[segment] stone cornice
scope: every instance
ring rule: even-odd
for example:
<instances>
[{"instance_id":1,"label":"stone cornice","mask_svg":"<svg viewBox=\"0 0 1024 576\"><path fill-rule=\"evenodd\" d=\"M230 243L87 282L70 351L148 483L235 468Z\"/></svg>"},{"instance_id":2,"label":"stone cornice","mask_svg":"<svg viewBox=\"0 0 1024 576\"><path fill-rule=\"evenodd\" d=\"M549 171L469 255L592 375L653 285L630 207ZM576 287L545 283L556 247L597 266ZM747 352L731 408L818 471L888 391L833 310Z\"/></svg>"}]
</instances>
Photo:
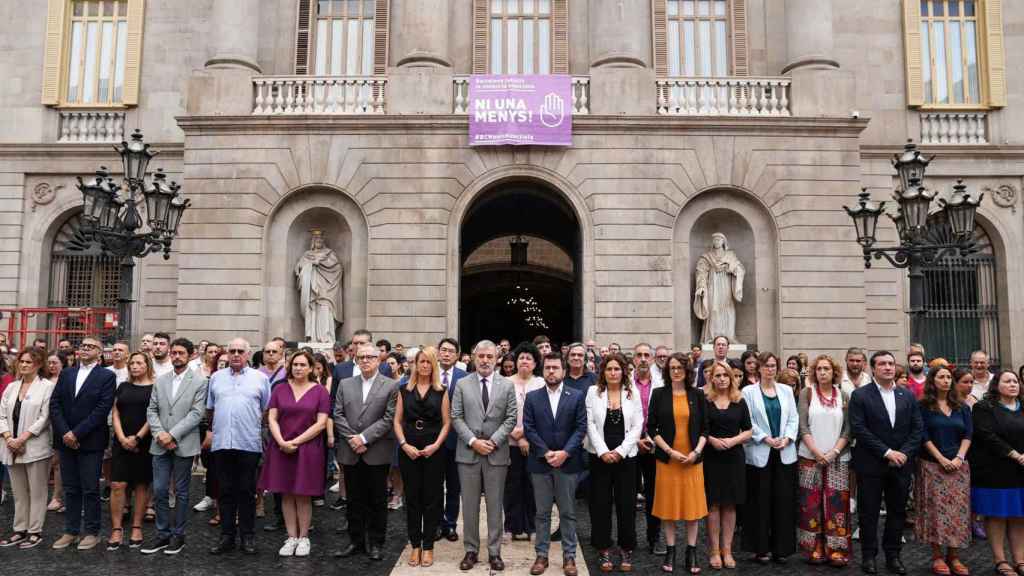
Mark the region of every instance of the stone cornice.
<instances>
[{"instance_id":1,"label":"stone cornice","mask_svg":"<svg viewBox=\"0 0 1024 576\"><path fill-rule=\"evenodd\" d=\"M960 158L967 159L1004 160L1019 160L1024 159L1024 145L919 145L920 150L927 155L934 155L941 158L952 159ZM861 145L860 150L862 159L867 160L890 159L895 155L903 151L903 144L897 145Z\"/></svg>"},{"instance_id":2,"label":"stone cornice","mask_svg":"<svg viewBox=\"0 0 1024 576\"><path fill-rule=\"evenodd\" d=\"M587 115L574 117L573 134L642 134L677 135L683 132L690 134L823 136L828 137L859 137L870 119L862 118L727 117L645 116L607 116ZM407 133L468 134L468 118L464 115L380 115L337 116L321 115L283 115L275 116L177 116L178 124L187 135L276 133L287 134L315 133L320 134L343 133Z\"/></svg>"},{"instance_id":3,"label":"stone cornice","mask_svg":"<svg viewBox=\"0 0 1024 576\"><path fill-rule=\"evenodd\" d=\"M60 161L76 161L84 159L95 159L115 161L120 162L113 148L113 143L91 143L87 144L73 143L0 143L0 159L29 159L33 160L48 159ZM184 156L184 142L178 142L174 143L152 143L152 148L160 153L154 160L154 165L159 165L159 157L178 159Z\"/></svg>"}]
</instances>

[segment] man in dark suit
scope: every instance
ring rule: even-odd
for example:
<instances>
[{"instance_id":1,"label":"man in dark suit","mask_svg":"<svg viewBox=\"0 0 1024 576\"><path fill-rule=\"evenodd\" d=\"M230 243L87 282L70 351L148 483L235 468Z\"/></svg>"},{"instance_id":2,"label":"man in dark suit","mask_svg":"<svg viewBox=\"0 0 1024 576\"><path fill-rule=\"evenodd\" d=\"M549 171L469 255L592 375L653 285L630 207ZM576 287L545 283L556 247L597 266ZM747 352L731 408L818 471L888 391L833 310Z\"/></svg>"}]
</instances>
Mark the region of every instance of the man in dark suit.
<instances>
[{"instance_id":1,"label":"man in dark suit","mask_svg":"<svg viewBox=\"0 0 1024 576\"><path fill-rule=\"evenodd\" d=\"M99 540L101 506L99 484L103 454L109 442L107 418L112 409L116 384L116 374L99 366L99 358L102 350L98 340L88 337L82 340L78 350L80 366L61 371L51 400L50 411L55 447L59 455L66 508L64 533L53 545L53 549L64 549L77 542L78 549L85 550L95 547ZM83 507L84 511L84 536L79 541L79 535L83 530Z\"/></svg>"},{"instance_id":2,"label":"man in dark suit","mask_svg":"<svg viewBox=\"0 0 1024 576\"><path fill-rule=\"evenodd\" d=\"M886 558L886 568L899 576L907 573L900 558L906 506L914 457L920 445L923 427L917 404L912 393L895 385L895 357L888 351L878 351L871 356L871 363L874 379L873 383L857 388L852 394L848 410L854 442L853 466L858 478L858 511L862 557L862 571L868 574L877 574L875 557L878 550L878 522L883 499L887 512L882 545Z\"/></svg>"},{"instance_id":3,"label":"man in dark suit","mask_svg":"<svg viewBox=\"0 0 1024 576\"><path fill-rule=\"evenodd\" d=\"M529 444L529 456L527 467L533 488L537 514L535 550L537 556L530 573L535 576L542 574L548 566L548 558L552 504L557 503L559 512L564 576L577 576L575 558L577 543L575 505L575 491L578 474L583 470L583 457L582 444L587 428L587 415L584 392L563 384L565 371L564 360L560 354L547 354L543 361L543 375L546 387L528 393L525 400L523 422L525 436Z\"/></svg>"},{"instance_id":4,"label":"man in dark suit","mask_svg":"<svg viewBox=\"0 0 1024 576\"><path fill-rule=\"evenodd\" d=\"M460 507L460 487L457 462L455 457L458 434L454 433L449 433L445 440L446 457L446 466L444 474L445 492L444 512L436 539L444 538L453 542L459 539L456 530ZM456 384L461 379L466 376L466 372L455 366L460 350L458 341L453 338L443 338L438 345L438 360L440 368L442 385L446 387L451 401Z\"/></svg>"},{"instance_id":5,"label":"man in dark suit","mask_svg":"<svg viewBox=\"0 0 1024 576\"><path fill-rule=\"evenodd\" d=\"M352 358L344 362L339 363L335 365L332 371L332 378L333 382L338 383L344 380L358 375L357 364L355 360L355 354L361 345L368 344L373 344L373 337L371 332L365 329L359 329L354 332L353 337L351 342L353 351ZM385 363L379 364L380 373L388 378L392 377L390 367Z\"/></svg>"},{"instance_id":6,"label":"man in dark suit","mask_svg":"<svg viewBox=\"0 0 1024 576\"><path fill-rule=\"evenodd\" d=\"M392 430L397 398L397 383L378 372L379 358L377 348L367 341L355 349L359 372L356 376L340 381L335 392L334 421L337 459L344 468L344 478L348 498L347 515L350 543L336 553L335 557L347 557L365 551L370 560L381 561L387 522L387 477L395 447L395 442Z\"/></svg>"}]
</instances>

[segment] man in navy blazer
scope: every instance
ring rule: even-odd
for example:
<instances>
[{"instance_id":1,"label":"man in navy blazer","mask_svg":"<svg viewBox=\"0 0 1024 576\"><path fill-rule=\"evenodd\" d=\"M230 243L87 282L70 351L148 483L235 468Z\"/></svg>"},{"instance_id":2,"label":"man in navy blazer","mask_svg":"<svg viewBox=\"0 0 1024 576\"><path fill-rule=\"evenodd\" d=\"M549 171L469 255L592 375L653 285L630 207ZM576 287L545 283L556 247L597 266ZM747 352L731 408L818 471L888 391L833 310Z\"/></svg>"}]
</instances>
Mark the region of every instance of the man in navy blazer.
<instances>
[{"instance_id":1,"label":"man in navy blazer","mask_svg":"<svg viewBox=\"0 0 1024 576\"><path fill-rule=\"evenodd\" d=\"M332 370L332 382L339 383L344 380L352 377L357 374L356 367L354 360L350 360L336 364ZM352 350L357 350L362 344L373 344L373 337L371 332L365 329L359 329L354 332L352 340ZM392 376L390 368L386 362L381 362L379 368L379 372L383 375L391 378Z\"/></svg>"},{"instance_id":2,"label":"man in navy blazer","mask_svg":"<svg viewBox=\"0 0 1024 576\"><path fill-rule=\"evenodd\" d=\"M456 444L458 435L450 432L444 442L445 449L446 467L444 473L445 498L444 507L444 513L435 539L445 538L449 541L458 541L458 536L456 530L460 510L461 490L456 459ZM441 340L438 345L438 361L441 373L441 383L447 387L449 397L451 401L457 382L468 374L459 368L455 364L459 357L460 348L457 339L448 337Z\"/></svg>"},{"instance_id":3,"label":"man in navy blazer","mask_svg":"<svg viewBox=\"0 0 1024 576\"><path fill-rule=\"evenodd\" d=\"M888 351L878 351L870 357L874 381L855 390L851 396L848 412L854 444L852 453L853 465L858 481L858 511L862 557L862 571L868 574L877 574L875 559L878 548L877 528L883 498L887 512L882 545L888 571L900 575L907 574L900 557L906 507L914 458L921 442L923 426L917 403L911 392L895 385L895 357Z\"/></svg>"},{"instance_id":4,"label":"man in navy blazer","mask_svg":"<svg viewBox=\"0 0 1024 576\"><path fill-rule=\"evenodd\" d=\"M86 550L95 547L99 540L101 509L99 486L103 453L109 442L107 418L113 406L116 383L116 374L99 366L100 342L93 338L84 338L79 347L80 366L61 371L51 401L50 410L55 448L59 454L66 509L64 534L53 544L53 549L63 549L77 542L79 549ZM83 521L83 507L85 536L79 539Z\"/></svg>"},{"instance_id":5,"label":"man in navy blazer","mask_svg":"<svg viewBox=\"0 0 1024 576\"><path fill-rule=\"evenodd\" d=\"M546 386L527 394L524 404L523 426L525 436L529 444L529 457L527 467L533 487L537 513L535 549L537 557L531 569L533 575L542 574L548 566L548 555L550 539L551 509L554 501L558 505L563 556L563 571L566 576L576 576L575 558L577 543L575 505L575 492L578 474L583 470L583 452L582 445L587 429L587 414L584 393L564 384L565 365L561 354L549 353L543 359L543 375Z\"/></svg>"}]
</instances>

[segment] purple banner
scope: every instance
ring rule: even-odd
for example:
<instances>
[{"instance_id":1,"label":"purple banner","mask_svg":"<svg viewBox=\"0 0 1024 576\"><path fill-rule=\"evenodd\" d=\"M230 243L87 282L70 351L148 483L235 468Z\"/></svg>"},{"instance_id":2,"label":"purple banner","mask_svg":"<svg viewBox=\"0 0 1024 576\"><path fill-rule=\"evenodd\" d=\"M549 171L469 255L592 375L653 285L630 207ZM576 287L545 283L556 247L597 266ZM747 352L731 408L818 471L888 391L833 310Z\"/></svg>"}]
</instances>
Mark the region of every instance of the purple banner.
<instances>
[{"instance_id":1,"label":"purple banner","mask_svg":"<svg viewBox=\"0 0 1024 576\"><path fill-rule=\"evenodd\" d=\"M470 80L469 95L469 146L488 145L529 145L572 146L572 92L571 77L567 75L473 75Z\"/></svg>"}]
</instances>

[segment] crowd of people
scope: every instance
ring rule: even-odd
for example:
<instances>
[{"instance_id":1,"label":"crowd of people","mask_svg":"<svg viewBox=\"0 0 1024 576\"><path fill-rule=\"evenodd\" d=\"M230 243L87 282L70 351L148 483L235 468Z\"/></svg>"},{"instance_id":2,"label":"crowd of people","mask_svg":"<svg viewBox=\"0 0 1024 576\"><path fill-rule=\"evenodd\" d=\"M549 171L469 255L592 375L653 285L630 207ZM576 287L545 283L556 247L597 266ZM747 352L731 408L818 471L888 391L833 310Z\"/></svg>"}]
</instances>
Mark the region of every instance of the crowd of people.
<instances>
[{"instance_id":1,"label":"crowd of people","mask_svg":"<svg viewBox=\"0 0 1024 576\"><path fill-rule=\"evenodd\" d=\"M47 510L64 512L64 532L50 546L85 550L101 545L102 477L109 488L110 528L104 543L110 552L125 546L147 554L176 554L185 547L190 481L197 457L205 468L205 493L195 510L212 510L221 535L211 554L258 553L254 533L265 495L273 495L274 509L263 529L287 531L279 556L309 556L312 509L336 490L349 541L333 555L381 560L390 509L405 508L410 566L432 566L435 541L456 541L461 507L464 571L480 563L483 544L490 570L503 571L502 539L533 540L536 556L529 573L540 576L548 569L551 540L561 540L563 574L577 575L577 500L589 506L590 536L600 572L632 572L638 544L637 514L643 515L646 545L666 573L681 572L735 568L734 534L753 563L785 563L797 553L808 563L849 566L858 539L861 571L875 575L880 547L889 573L906 574L900 554L906 525L932 550L931 571L940 576L971 574L959 553L977 538L988 538L995 571L1003 576L1024 574L1024 412L1021 405L1021 371L990 370L985 351L972 353L970 367L956 367L911 345L901 366L892 352L850 348L843 357L792 355L784 363L772 352L745 351L738 360L728 359L729 339L715 337L708 359L699 345L684 353L640 342L630 349L577 342L556 348L544 335L512 348L508 340L478 342L466 353L454 338L405 349L360 330L325 356L275 338L255 352L242 337L221 345L156 334L144 336L135 352L126 341L112 344L108 359L97 339L63 340L52 354L42 339L29 348L0 356L0 456L13 490L14 526L0 547L32 548L40 544ZM486 505L486 543L480 544L480 498ZM705 520L708 548L698 551L698 526ZM155 534L145 541L144 521L155 520ZM552 534L550 517L556 505L560 523Z\"/></svg>"}]
</instances>

